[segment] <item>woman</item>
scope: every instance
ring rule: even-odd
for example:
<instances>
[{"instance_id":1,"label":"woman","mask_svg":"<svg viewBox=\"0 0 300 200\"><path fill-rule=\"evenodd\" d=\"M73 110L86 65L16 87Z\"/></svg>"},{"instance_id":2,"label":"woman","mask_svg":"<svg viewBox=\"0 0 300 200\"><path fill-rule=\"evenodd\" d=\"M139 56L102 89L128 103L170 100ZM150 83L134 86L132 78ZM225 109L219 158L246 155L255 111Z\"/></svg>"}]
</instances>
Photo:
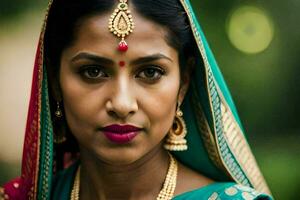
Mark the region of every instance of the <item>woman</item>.
<instances>
[{"instance_id":1,"label":"woman","mask_svg":"<svg viewBox=\"0 0 300 200\"><path fill-rule=\"evenodd\" d=\"M198 199L272 199L267 195L269 191L259 170L249 147L244 137L240 122L229 93L216 63L193 12L191 3L185 0L118 0L113 1L97 0L55 0L50 3L38 48L33 78L32 91L25 138L21 178L12 181L4 186L2 193L2 199Z\"/></svg>"}]
</instances>

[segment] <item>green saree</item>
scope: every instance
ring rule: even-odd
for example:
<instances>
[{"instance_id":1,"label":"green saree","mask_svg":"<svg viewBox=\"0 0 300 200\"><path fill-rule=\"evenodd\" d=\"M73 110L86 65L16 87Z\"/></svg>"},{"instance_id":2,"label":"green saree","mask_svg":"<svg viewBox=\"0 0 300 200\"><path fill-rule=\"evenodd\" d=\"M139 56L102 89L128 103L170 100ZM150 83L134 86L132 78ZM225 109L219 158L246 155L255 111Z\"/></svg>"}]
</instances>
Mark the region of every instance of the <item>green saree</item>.
<instances>
[{"instance_id":1,"label":"green saree","mask_svg":"<svg viewBox=\"0 0 300 200\"><path fill-rule=\"evenodd\" d=\"M232 99L218 66L197 20L191 4L188 0L179 0L188 16L190 24L198 49L195 73L192 78L189 90L183 104L183 110L188 132L187 136L188 150L181 152L175 152L174 156L182 163L191 168L218 182L208 186L176 196L173 200L195 199L272 199L267 196L270 192L259 169L249 146L245 138L243 129ZM47 72L44 57L43 46L48 14L51 10L52 1L50 1L45 21L40 38L35 61L30 102L25 135L21 177L10 182L4 186L5 192L11 199L69 199L70 191L74 178L76 163L63 171L56 169L56 155L58 151L53 142L53 126L51 117L50 98L48 92Z\"/></svg>"}]
</instances>

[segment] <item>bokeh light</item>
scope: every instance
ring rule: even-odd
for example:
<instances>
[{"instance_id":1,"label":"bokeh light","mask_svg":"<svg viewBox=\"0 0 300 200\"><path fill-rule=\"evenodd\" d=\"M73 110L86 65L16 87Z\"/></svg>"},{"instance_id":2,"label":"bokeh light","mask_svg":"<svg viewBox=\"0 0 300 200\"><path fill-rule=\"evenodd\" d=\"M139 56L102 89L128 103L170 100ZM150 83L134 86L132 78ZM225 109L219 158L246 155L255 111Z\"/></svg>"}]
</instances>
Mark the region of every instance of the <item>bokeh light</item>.
<instances>
[{"instance_id":1,"label":"bokeh light","mask_svg":"<svg viewBox=\"0 0 300 200\"><path fill-rule=\"evenodd\" d=\"M229 39L233 45L239 50L245 53L253 54L261 52L265 50L270 44L274 36L274 28L273 23L270 17L266 14L264 10L254 6L241 6L233 11L228 20L227 27L227 32Z\"/></svg>"}]
</instances>

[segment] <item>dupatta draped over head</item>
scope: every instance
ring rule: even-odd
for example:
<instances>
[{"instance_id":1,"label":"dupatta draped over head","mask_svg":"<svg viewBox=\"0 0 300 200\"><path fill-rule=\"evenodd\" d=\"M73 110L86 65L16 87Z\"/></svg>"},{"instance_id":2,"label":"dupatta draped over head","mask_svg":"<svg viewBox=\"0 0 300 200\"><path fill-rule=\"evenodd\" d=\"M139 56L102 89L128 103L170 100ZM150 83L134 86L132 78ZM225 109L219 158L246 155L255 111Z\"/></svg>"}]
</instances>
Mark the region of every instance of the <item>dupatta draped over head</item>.
<instances>
[{"instance_id":1,"label":"dupatta draped over head","mask_svg":"<svg viewBox=\"0 0 300 200\"><path fill-rule=\"evenodd\" d=\"M217 181L233 181L243 185L255 188L258 192L270 193L249 146L245 138L243 129L229 91L205 37L197 20L189 0L179 0L186 11L198 50L195 73L192 78L189 90L183 103L183 111L188 131L187 140L189 147L187 151L173 153L177 159L189 167ZM47 72L44 60L44 36L46 29L47 18L52 2L50 1L48 9L37 49L34 67L30 102L27 121L24 145L21 177L10 182L4 186L6 192L10 195L10 199L28 199L32 200L39 199L50 199L52 183L55 167L54 154L56 150L53 143L53 126L50 111L50 104L48 90Z\"/></svg>"}]
</instances>

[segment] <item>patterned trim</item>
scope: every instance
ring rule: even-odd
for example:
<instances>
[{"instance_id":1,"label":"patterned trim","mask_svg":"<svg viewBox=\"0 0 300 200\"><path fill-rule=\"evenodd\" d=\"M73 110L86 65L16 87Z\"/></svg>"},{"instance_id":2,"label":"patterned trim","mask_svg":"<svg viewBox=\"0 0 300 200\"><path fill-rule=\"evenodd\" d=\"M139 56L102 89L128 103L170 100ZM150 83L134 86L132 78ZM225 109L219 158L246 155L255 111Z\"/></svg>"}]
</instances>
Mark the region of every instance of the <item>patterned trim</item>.
<instances>
[{"instance_id":1,"label":"patterned trim","mask_svg":"<svg viewBox=\"0 0 300 200\"><path fill-rule=\"evenodd\" d=\"M42 126L43 121L41 120L42 114L42 103L43 77L44 79L43 72L43 58L44 52L43 54L44 48L43 49L44 42L45 22L46 21L45 19L43 25L42 30L40 35L39 46L39 54L37 60L38 58L38 115L39 113L38 120L38 149L37 156L36 173L36 177L34 189L34 195L33 199L36 199L39 193L38 185L39 183L39 175L38 175L40 172L40 162L44 160L41 159L42 156L40 152L44 149L41 148L42 129L41 129L43 125ZM47 18L47 13L46 16Z\"/></svg>"},{"instance_id":2,"label":"patterned trim","mask_svg":"<svg viewBox=\"0 0 300 200\"><path fill-rule=\"evenodd\" d=\"M193 14L189 7L189 6L186 1L182 0L181 1L183 6L186 11L189 18L192 30L203 60L205 66L206 76L207 93L209 98L210 107L213 119L213 127L214 131L215 143L218 150L218 154L220 155L221 161L223 168L225 168L227 173L229 173L230 177L237 182L249 185L249 182L248 184L244 182L244 183L240 180L236 179L232 171L235 171L235 169L228 169L228 167L225 163L224 158L225 158L231 162L234 162L234 159L233 159L229 159L232 158L232 156L228 150L227 144L226 143L223 139L223 134L220 121L220 117L221 112L220 110L218 111L219 106L216 104L220 103L220 98L219 100L218 95L215 89L215 85L209 62L207 58L206 53L203 42L197 27L193 20ZM214 155L210 155L211 158ZM237 167L236 165L233 167ZM209 145L208 143L206 146ZM222 147L219 146L222 145ZM243 173L238 173L241 174Z\"/></svg>"},{"instance_id":3,"label":"patterned trim","mask_svg":"<svg viewBox=\"0 0 300 200\"><path fill-rule=\"evenodd\" d=\"M219 95L217 91L214 79L212 73L210 69L208 69L209 85L209 86L211 93L211 100L213 107L214 113L215 129L216 141L219 152L221 156L221 160L223 161L224 168L225 167L233 179L237 182L247 186L251 186L250 182L249 181L240 167L234 156L230 150L228 144L225 139L224 135L222 119L221 106L220 102L221 102Z\"/></svg>"},{"instance_id":4,"label":"patterned trim","mask_svg":"<svg viewBox=\"0 0 300 200\"><path fill-rule=\"evenodd\" d=\"M38 58L39 62L38 69L39 77L38 81L39 85L39 93L38 91L39 96L38 100L39 110L38 109L39 117L39 124L38 122L39 130L39 137L38 144L39 142L38 148L36 172L37 176L36 175L34 198L32 199L40 199L45 200L50 199L51 184L52 172L52 151L53 147L52 138L52 128L50 124L49 125L50 112L48 96L47 76L46 71L42 68L44 68L44 38L48 16L52 4L52 0L50 0L47 8L45 17L42 28L39 44L40 49L39 50L40 53ZM42 105L42 102L46 103L46 105ZM43 110L40 108L43 107Z\"/></svg>"},{"instance_id":5,"label":"patterned trim","mask_svg":"<svg viewBox=\"0 0 300 200\"><path fill-rule=\"evenodd\" d=\"M42 159L40 161L40 179L39 186L40 186L38 194L38 199L40 199L45 200L50 198L51 184L52 175L53 157L53 141L52 134L53 132L51 119L50 115L50 111L48 93L47 77L46 70L44 70L44 77L42 91L42 100L43 104L42 105L43 109L41 115L42 122L41 127L42 132L41 137L42 135L41 142L41 155Z\"/></svg>"},{"instance_id":6,"label":"patterned trim","mask_svg":"<svg viewBox=\"0 0 300 200\"><path fill-rule=\"evenodd\" d=\"M39 109L40 111L39 98L39 79L40 81L39 69L38 67L40 62L39 57L40 53L39 49L40 45L39 43L34 68L33 82L32 87L30 103L26 131L24 144L24 148L22 166L22 184L24 184L22 190L25 193L22 193L22 197L30 199L35 199L37 191L38 172L39 160L39 149L40 145L39 141L40 129L39 121L40 123Z\"/></svg>"},{"instance_id":7,"label":"patterned trim","mask_svg":"<svg viewBox=\"0 0 300 200\"><path fill-rule=\"evenodd\" d=\"M208 91L213 119L215 138L218 150L221 156L222 163L230 175L235 181L244 185L255 187L258 190L270 193L266 184L259 170L254 158L243 134L242 131L234 117L222 94L212 73L210 64L207 58L206 52L200 33L198 32L199 26L194 20L195 17L187 0L180 0L189 18L193 33L199 49L202 56L206 71ZM230 140L228 143L228 138L232 139L232 135L238 138L239 143L232 143L238 140ZM233 133L229 132L232 130L232 126L234 126L236 131ZM234 153L230 150L233 149ZM213 154L211 157L215 157Z\"/></svg>"},{"instance_id":8,"label":"patterned trim","mask_svg":"<svg viewBox=\"0 0 300 200\"><path fill-rule=\"evenodd\" d=\"M236 184L236 185L227 186L211 193L208 199L209 200L220 200L239 199L249 200L258 199L262 199L271 200L273 199L257 191L252 188Z\"/></svg>"},{"instance_id":9,"label":"patterned trim","mask_svg":"<svg viewBox=\"0 0 300 200\"><path fill-rule=\"evenodd\" d=\"M265 193L270 194L270 190L269 190L265 181L260 171L255 159L247 142L244 138L244 136L240 134L242 132L236 121L233 121L232 114L228 106L222 103L221 107L222 115L223 126L226 140L229 145L229 147L235 156L242 168L245 172L250 181L257 190Z\"/></svg>"},{"instance_id":10,"label":"patterned trim","mask_svg":"<svg viewBox=\"0 0 300 200\"><path fill-rule=\"evenodd\" d=\"M222 164L222 162L219 154L218 151L216 143L210 128L208 122L206 118L200 102L199 99L195 86L193 86L193 94L192 103L196 109L198 111L194 114L196 115L198 129L200 130L202 139L204 140L204 144L210 158L218 168L225 172L226 172L226 170Z\"/></svg>"},{"instance_id":11,"label":"patterned trim","mask_svg":"<svg viewBox=\"0 0 300 200\"><path fill-rule=\"evenodd\" d=\"M43 54L41 48L40 50L40 54L38 60L38 124L37 122L38 129L37 150L36 165L36 169L35 173L36 173L35 177L35 181L33 199L36 199L38 192L38 177L39 171L40 153L40 149L41 143L40 139L41 135L41 115L40 117L41 109L41 89L42 81L43 77L41 68L43 61L42 56ZM41 44L40 49L42 45L42 39L40 38L40 39Z\"/></svg>"}]
</instances>

